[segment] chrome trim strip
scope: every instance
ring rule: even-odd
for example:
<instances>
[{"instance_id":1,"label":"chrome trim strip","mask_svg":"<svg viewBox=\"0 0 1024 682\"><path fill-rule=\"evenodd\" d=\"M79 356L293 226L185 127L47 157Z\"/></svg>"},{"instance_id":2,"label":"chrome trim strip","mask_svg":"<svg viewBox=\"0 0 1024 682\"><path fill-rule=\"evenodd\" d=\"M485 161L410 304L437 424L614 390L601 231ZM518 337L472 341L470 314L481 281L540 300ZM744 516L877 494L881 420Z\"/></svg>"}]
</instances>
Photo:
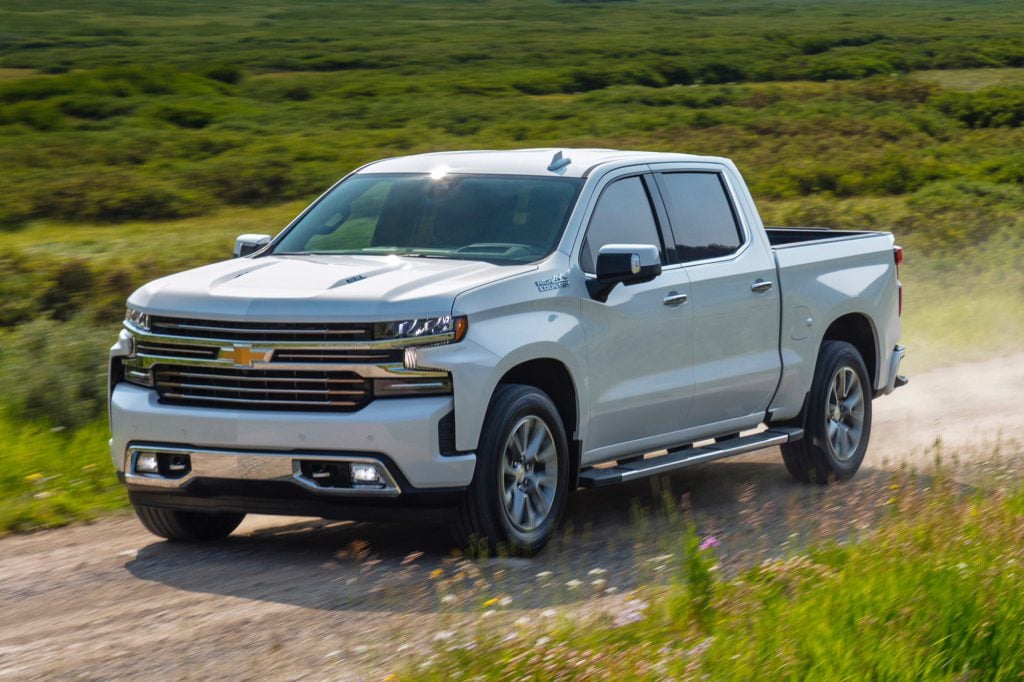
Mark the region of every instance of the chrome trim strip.
<instances>
[{"instance_id":1,"label":"chrome trim strip","mask_svg":"<svg viewBox=\"0 0 1024 682\"><path fill-rule=\"evenodd\" d=\"M272 362L255 362L250 366L239 367L227 360L184 357L180 358L139 354L124 361L125 366L147 370L157 365L172 366L230 368L264 370L335 372L351 372L365 378L440 378L447 377L449 373L443 370L421 369L408 369L401 363L364 364L360 363L298 363Z\"/></svg>"},{"instance_id":2,"label":"chrome trim strip","mask_svg":"<svg viewBox=\"0 0 1024 682\"><path fill-rule=\"evenodd\" d=\"M306 377L249 377L232 375L181 371L173 368L163 370L157 370L156 374L168 373L175 375L170 378L202 378L220 380L257 382L317 383L363 384L364 380L360 378L328 378Z\"/></svg>"},{"instance_id":3,"label":"chrome trim strip","mask_svg":"<svg viewBox=\"0 0 1024 682\"><path fill-rule=\"evenodd\" d=\"M194 346L216 346L220 348L231 347L235 345L254 345L253 350L257 350L256 346L263 350L291 349L334 350L350 349L355 350L378 350L401 349L413 346L435 345L453 342L455 338L454 332L439 335L370 341L305 342L307 341L258 341L239 339L227 339L181 336L154 333L148 330L138 327L126 320L122 325L136 337L137 343L164 343Z\"/></svg>"},{"instance_id":4,"label":"chrome trim strip","mask_svg":"<svg viewBox=\"0 0 1024 682\"><path fill-rule=\"evenodd\" d=\"M140 444L132 444L125 454L124 469L126 483L132 488L179 489L195 478L202 477L255 481L287 481L325 496L396 497L401 493L401 489L382 461L373 457L289 452L239 452L209 449ZM385 487L324 488L301 474L301 465L303 461L333 463L365 463L374 465L382 479ZM141 474L134 471L136 458L140 452L186 455L190 457L191 471L180 478L166 478L157 474Z\"/></svg>"},{"instance_id":5,"label":"chrome trim strip","mask_svg":"<svg viewBox=\"0 0 1024 682\"><path fill-rule=\"evenodd\" d=\"M362 401L311 401L289 400L272 400L217 396L205 396L190 394L163 392L161 397L165 399L213 402L219 403L224 407L230 408L232 404L259 405L269 406L274 405L292 406L343 407L354 407L360 405Z\"/></svg>"},{"instance_id":6,"label":"chrome trim strip","mask_svg":"<svg viewBox=\"0 0 1024 682\"><path fill-rule=\"evenodd\" d=\"M259 334L333 335L357 335L366 333L365 329L292 329L285 328L279 329L268 328L264 329L254 327L250 328L240 327L222 327L215 324L207 325L198 325L159 321L154 325L158 326L184 330L209 331L220 331L232 333ZM149 323L154 326L152 317Z\"/></svg>"}]
</instances>

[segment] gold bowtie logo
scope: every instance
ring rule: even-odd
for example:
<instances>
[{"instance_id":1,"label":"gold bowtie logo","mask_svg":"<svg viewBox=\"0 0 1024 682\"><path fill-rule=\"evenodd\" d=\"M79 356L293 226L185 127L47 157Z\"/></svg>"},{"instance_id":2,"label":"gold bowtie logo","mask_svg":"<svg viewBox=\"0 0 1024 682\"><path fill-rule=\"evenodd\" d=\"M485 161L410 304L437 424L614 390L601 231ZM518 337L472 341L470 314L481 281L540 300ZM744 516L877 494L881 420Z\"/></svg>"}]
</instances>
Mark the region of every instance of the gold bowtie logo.
<instances>
[{"instance_id":1,"label":"gold bowtie logo","mask_svg":"<svg viewBox=\"0 0 1024 682\"><path fill-rule=\"evenodd\" d=\"M251 367L257 361L268 361L271 353L263 351L254 351L251 346L241 345L236 345L229 349L223 347L218 355L219 359L232 361L234 365L238 366Z\"/></svg>"}]
</instances>

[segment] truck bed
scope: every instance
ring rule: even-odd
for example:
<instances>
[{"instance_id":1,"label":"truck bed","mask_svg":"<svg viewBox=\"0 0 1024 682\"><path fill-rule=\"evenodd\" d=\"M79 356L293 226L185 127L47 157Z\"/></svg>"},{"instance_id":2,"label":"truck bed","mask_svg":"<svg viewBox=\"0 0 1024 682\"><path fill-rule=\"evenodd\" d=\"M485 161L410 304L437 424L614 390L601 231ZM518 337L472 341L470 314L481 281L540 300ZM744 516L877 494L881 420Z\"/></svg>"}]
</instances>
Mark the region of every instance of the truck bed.
<instances>
[{"instance_id":1,"label":"truck bed","mask_svg":"<svg viewBox=\"0 0 1024 682\"><path fill-rule=\"evenodd\" d=\"M767 238L772 247L783 247L810 242L815 242L827 240L843 240L858 237L865 237L879 234L878 232L870 231L838 230L821 227L766 227Z\"/></svg>"}]
</instances>

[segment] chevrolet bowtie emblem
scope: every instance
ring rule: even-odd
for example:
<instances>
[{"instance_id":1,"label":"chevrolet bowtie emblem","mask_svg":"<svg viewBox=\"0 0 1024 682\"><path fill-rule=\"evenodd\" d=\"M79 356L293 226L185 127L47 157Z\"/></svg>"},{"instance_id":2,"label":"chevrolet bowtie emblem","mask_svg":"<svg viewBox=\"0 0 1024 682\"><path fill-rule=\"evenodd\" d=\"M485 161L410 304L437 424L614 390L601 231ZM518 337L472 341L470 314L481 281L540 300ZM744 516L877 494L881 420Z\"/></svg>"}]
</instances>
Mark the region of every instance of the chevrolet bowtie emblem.
<instances>
[{"instance_id":1,"label":"chevrolet bowtie emblem","mask_svg":"<svg viewBox=\"0 0 1024 682\"><path fill-rule=\"evenodd\" d=\"M271 351L254 351L251 346L245 345L236 345L231 348L221 348L219 355L219 359L232 361L235 366L251 367L255 361L268 361L271 354Z\"/></svg>"}]
</instances>

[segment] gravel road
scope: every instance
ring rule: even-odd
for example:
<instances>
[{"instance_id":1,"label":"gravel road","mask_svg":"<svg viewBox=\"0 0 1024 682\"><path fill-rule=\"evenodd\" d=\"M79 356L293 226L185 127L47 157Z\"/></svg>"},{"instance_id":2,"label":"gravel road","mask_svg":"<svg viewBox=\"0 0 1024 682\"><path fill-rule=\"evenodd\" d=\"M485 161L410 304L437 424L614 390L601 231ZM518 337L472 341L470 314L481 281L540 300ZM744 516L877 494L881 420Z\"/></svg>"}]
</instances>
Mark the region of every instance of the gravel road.
<instances>
[{"instance_id":1,"label":"gravel road","mask_svg":"<svg viewBox=\"0 0 1024 682\"><path fill-rule=\"evenodd\" d=\"M666 497L685 497L706 532L720 538L722 562L744 556L755 544L771 552L787 539L793 518L827 508L842 518L858 519L858 506L903 464L924 468L934 459L936 438L941 439L944 458L990 457L992 443L1002 439L1003 466L1017 467L1024 416L1018 390L1024 383L1024 354L943 368L912 377L910 385L876 403L873 439L864 468L854 481L825 493L791 483L775 450L693 468L665 480L574 494L571 499L562 535L537 559L495 559L473 563L453 557L444 529L430 526L335 523L293 518L251 517L229 541L198 547L159 542L126 513L86 525L0 540L0 679L148 677L158 678L381 679L397 658L410 659L450 632L477 620L484 597L501 594L511 598L505 612L540 620L551 617L549 608L578 612L613 600L656 570L649 558L664 552L674 527L657 513Z\"/></svg>"}]
</instances>

